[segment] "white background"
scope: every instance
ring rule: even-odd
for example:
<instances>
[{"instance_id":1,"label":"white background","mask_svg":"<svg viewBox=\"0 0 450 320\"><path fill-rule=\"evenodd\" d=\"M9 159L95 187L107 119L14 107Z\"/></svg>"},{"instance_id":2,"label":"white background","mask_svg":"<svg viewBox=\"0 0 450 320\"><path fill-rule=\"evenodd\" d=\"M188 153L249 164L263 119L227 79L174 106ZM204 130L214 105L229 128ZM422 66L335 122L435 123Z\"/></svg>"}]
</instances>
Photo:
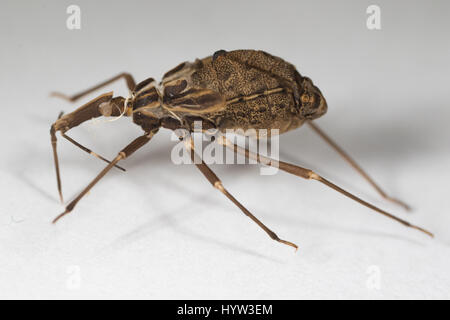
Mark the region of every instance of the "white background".
<instances>
[{"instance_id":1,"label":"white background","mask_svg":"<svg viewBox=\"0 0 450 320\"><path fill-rule=\"evenodd\" d=\"M81 30L66 30L68 1L2 1L0 13L1 50L0 55L1 146L0 169L0 298L354 298L449 298L450 275L449 124L449 3L444 1L375 1L381 8L382 30L370 32L366 27L368 1L163 1L77 1L82 13ZM123 163L128 173L112 170L72 212L55 226L49 222L64 209L58 202L48 129L61 109L68 113L90 97L74 105L47 97L52 90L74 93L124 70L133 74L138 81L151 76L157 78L180 62L208 56L218 49L232 50L240 48L262 49L296 64L300 73L311 77L328 99L329 112L317 123L346 149L389 193L410 203L414 210L411 214L384 201L342 160L307 127L282 135L280 159L309 167L354 193L414 223L432 230L437 236L433 240L368 210L318 183L306 181L284 173L261 177L257 166L213 166L226 188L280 236L299 244L298 252L271 240L222 195L211 187L194 166L174 166L169 158L172 144L169 131L161 131L148 146ZM110 159L141 131L127 119L111 123L87 123L71 132L72 137ZM69 201L104 167L103 163L59 139L64 194ZM123 81L103 90L127 95Z\"/></svg>"}]
</instances>

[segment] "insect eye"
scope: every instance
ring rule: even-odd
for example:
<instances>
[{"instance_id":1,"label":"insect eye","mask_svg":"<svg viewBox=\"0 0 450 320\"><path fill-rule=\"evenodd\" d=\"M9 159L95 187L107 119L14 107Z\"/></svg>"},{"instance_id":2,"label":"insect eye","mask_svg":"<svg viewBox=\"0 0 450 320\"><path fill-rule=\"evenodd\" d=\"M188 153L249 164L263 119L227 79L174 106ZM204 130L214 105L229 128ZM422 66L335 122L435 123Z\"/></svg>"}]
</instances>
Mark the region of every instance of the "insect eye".
<instances>
[{"instance_id":1,"label":"insect eye","mask_svg":"<svg viewBox=\"0 0 450 320\"><path fill-rule=\"evenodd\" d=\"M310 102L311 96L309 94L305 93L306 94L302 94L300 98L301 98L301 101L302 103L306 103Z\"/></svg>"}]
</instances>

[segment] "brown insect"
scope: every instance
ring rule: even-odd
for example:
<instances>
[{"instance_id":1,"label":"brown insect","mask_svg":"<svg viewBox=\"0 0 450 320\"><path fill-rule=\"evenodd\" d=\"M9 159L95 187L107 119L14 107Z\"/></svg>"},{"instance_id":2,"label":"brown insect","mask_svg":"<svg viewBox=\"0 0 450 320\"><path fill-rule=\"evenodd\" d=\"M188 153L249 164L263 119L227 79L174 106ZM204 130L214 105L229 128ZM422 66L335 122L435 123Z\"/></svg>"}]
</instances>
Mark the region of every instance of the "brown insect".
<instances>
[{"instance_id":1,"label":"brown insect","mask_svg":"<svg viewBox=\"0 0 450 320\"><path fill-rule=\"evenodd\" d=\"M66 206L65 211L55 218L53 222L72 211L80 199L113 167L121 168L117 164L146 144L161 127L173 130L182 129L193 132L194 121L201 121L203 130L215 129L222 133L227 129L277 129L282 133L299 127L305 122L354 167L376 190L381 196L408 209L407 205L387 195L346 153L311 121L327 112L327 103L321 92L309 78L300 75L292 64L262 51L248 50L239 50L228 52L221 50L208 57L194 62L184 62L165 74L159 85L151 77L137 84L129 73L123 73L71 97L58 93L52 94L73 102L86 95L121 78L125 79L130 92L129 98L113 97L112 92L101 95L69 114L59 117L50 129L57 180L58 190L63 203L61 183L56 146L56 132L60 132L63 137L83 150L109 163L80 194ZM121 150L113 160L109 161L76 142L65 133L69 130L88 120L103 116L122 116L131 116L134 123L142 127L144 133ZM270 166L275 166L282 170L305 179L316 180L371 209L403 224L432 236L430 232L401 219L355 196L308 169L281 161L277 161L237 146L223 137L217 141L246 157ZM212 170L208 167L194 150L192 139L186 145L196 166L215 188L221 192L258 225L274 240L296 248L294 243L281 239L252 214L225 189L221 181Z\"/></svg>"}]
</instances>

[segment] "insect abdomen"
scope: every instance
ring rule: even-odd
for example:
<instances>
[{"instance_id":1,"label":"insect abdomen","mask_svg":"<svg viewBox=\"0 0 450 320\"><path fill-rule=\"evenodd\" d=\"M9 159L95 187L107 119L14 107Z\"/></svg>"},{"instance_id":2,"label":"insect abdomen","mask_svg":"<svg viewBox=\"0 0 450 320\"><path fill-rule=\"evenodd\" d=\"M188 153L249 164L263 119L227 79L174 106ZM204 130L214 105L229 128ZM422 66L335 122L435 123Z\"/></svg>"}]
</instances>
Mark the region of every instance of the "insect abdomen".
<instances>
[{"instance_id":1,"label":"insect abdomen","mask_svg":"<svg viewBox=\"0 0 450 320\"><path fill-rule=\"evenodd\" d=\"M226 98L226 108L216 113L207 115L223 130L228 128L233 129L240 128L246 130L251 128L256 129L279 129L281 134L291 128L299 109L299 105L295 98L300 92L299 80L301 76L292 65L279 58L270 55L262 51L246 50L238 50L229 52L220 51L212 56L201 60L200 65L191 77L193 85L204 87L220 92Z\"/></svg>"}]
</instances>

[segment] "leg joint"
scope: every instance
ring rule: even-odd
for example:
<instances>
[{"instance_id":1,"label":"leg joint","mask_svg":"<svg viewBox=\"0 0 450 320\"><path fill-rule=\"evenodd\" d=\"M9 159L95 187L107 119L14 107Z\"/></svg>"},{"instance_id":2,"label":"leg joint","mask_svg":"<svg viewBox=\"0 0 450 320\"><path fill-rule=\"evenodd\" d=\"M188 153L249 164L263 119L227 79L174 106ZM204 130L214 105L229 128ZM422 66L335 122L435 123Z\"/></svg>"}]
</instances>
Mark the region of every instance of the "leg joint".
<instances>
[{"instance_id":1,"label":"leg joint","mask_svg":"<svg viewBox=\"0 0 450 320\"><path fill-rule=\"evenodd\" d=\"M225 190L221 181L220 180L216 180L218 181L215 181L213 185L214 187L215 188L223 192Z\"/></svg>"},{"instance_id":2,"label":"leg joint","mask_svg":"<svg viewBox=\"0 0 450 320\"><path fill-rule=\"evenodd\" d=\"M312 179L320 181L321 179L321 177L319 175L312 171L310 171L309 174L309 179Z\"/></svg>"}]
</instances>

